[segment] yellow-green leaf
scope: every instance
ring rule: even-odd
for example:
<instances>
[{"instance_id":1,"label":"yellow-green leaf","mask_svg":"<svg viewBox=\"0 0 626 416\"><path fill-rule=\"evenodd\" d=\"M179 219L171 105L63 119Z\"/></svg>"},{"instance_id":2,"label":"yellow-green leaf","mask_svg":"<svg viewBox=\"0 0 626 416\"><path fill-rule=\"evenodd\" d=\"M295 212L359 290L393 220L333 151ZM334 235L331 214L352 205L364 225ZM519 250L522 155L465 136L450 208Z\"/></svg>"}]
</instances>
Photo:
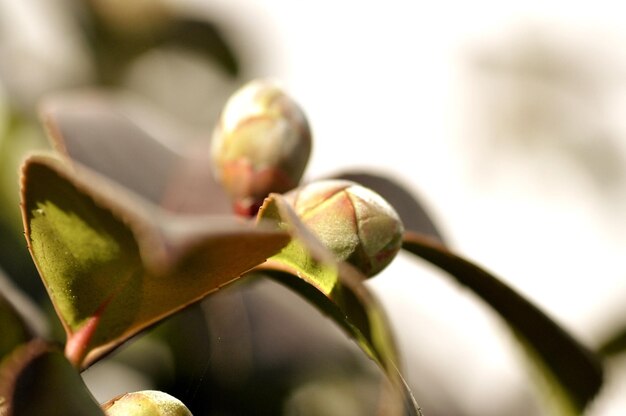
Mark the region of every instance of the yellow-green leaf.
<instances>
[{"instance_id":1,"label":"yellow-green leaf","mask_svg":"<svg viewBox=\"0 0 626 416\"><path fill-rule=\"evenodd\" d=\"M85 366L138 332L218 289L280 250L288 241L286 234L230 218L174 216L166 213L92 171L74 164L72 168L51 157L33 156L26 161L23 168L22 191L22 206L26 237L31 253L68 336L65 352L75 364Z\"/></svg>"},{"instance_id":2,"label":"yellow-green leaf","mask_svg":"<svg viewBox=\"0 0 626 416\"><path fill-rule=\"evenodd\" d=\"M258 214L258 219L271 220L277 223L279 228L287 230L292 236L291 242L279 253L270 258L262 267L268 275L286 285L305 298L331 318L353 338L357 343L385 372L396 390L391 393L392 399L385 402L389 407L386 414L400 414L405 409L411 414L421 414L408 388L397 367L399 360L394 340L385 314L380 304L364 283L366 277L346 262L336 262L333 256L315 237L299 219L286 200L278 194L272 194L265 201ZM398 398L398 393L404 400L404 405Z\"/></svg>"}]
</instances>

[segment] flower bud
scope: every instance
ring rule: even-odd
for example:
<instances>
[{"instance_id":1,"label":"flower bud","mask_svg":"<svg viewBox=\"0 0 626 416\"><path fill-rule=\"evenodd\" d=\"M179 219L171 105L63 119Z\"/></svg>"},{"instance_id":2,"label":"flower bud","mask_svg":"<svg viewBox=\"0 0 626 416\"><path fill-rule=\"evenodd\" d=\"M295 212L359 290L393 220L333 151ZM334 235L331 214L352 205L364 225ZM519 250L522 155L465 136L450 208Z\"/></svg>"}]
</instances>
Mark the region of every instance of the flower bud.
<instances>
[{"instance_id":1,"label":"flower bud","mask_svg":"<svg viewBox=\"0 0 626 416\"><path fill-rule=\"evenodd\" d=\"M192 416L192 414L181 401L163 392L151 390L147 390L137 392L124 394L109 401L102 406L107 416Z\"/></svg>"},{"instance_id":2,"label":"flower bud","mask_svg":"<svg viewBox=\"0 0 626 416\"><path fill-rule=\"evenodd\" d=\"M246 215L254 215L265 197L272 192L283 193L297 186L302 176L311 151L311 135L308 123L303 112L295 102L274 84L267 81L257 80L245 85L230 98L222 112L219 122L213 134L211 153L217 178L232 198L237 212Z\"/></svg>"},{"instance_id":3,"label":"flower bud","mask_svg":"<svg viewBox=\"0 0 626 416\"><path fill-rule=\"evenodd\" d=\"M367 276L373 276L386 267L395 256L401 247L404 228L399 216L390 204L375 192L353 182L342 180L325 180L312 183L288 193L286 197L304 223L308 226L324 245L332 251L339 260L347 261L355 266Z\"/></svg>"}]
</instances>

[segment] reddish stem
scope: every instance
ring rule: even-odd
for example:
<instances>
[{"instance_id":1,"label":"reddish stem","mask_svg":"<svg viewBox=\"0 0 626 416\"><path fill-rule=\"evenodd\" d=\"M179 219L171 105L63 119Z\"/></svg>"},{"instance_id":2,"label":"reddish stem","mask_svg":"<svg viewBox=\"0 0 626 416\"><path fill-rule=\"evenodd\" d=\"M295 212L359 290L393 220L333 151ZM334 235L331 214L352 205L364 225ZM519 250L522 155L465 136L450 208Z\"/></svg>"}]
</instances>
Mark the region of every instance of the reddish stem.
<instances>
[{"instance_id":1,"label":"reddish stem","mask_svg":"<svg viewBox=\"0 0 626 416\"><path fill-rule=\"evenodd\" d=\"M253 218L257 215L258 211L262 205L263 201L255 201L253 202L240 200L233 203L233 209L235 214L241 216L249 218Z\"/></svg>"},{"instance_id":2,"label":"reddish stem","mask_svg":"<svg viewBox=\"0 0 626 416\"><path fill-rule=\"evenodd\" d=\"M95 312L92 316L88 318L81 328L74 332L68 335L67 341L65 347L65 355L68 359L76 368L80 368L84 359L88 352L88 347L99 325L103 313L109 301L105 301Z\"/></svg>"}]
</instances>

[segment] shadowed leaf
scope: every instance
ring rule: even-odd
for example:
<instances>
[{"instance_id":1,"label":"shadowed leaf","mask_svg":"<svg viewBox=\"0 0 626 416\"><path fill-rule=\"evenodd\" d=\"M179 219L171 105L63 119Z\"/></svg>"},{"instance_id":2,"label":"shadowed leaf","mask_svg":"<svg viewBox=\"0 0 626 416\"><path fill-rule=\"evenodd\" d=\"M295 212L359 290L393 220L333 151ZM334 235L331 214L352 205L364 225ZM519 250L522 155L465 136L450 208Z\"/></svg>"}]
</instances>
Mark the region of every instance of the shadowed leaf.
<instances>
[{"instance_id":1,"label":"shadowed leaf","mask_svg":"<svg viewBox=\"0 0 626 416\"><path fill-rule=\"evenodd\" d=\"M595 356L534 305L500 280L476 265L456 255L440 244L422 236L408 232L405 236L403 248L446 271L460 283L468 287L486 302L499 314L521 339L526 347L530 348L533 356L540 360L540 366L550 371L549 378L553 377L564 391L569 407L573 406L575 412L579 413L597 394L603 382L603 371L600 363Z\"/></svg>"},{"instance_id":2,"label":"shadowed leaf","mask_svg":"<svg viewBox=\"0 0 626 416\"><path fill-rule=\"evenodd\" d=\"M444 241L443 236L426 210L416 197L409 192L403 185L396 181L381 175L363 172L345 172L335 176L333 178L349 180L360 184L376 192L392 205L400 217L406 230L417 232L428 235L440 241Z\"/></svg>"},{"instance_id":3,"label":"shadowed leaf","mask_svg":"<svg viewBox=\"0 0 626 416\"><path fill-rule=\"evenodd\" d=\"M0 97L0 267L6 275L11 277L22 290L29 293L35 300L45 296L38 278L35 268L23 242L19 205L19 167L26 154L37 148L41 148L45 143L39 131L30 120L26 118L24 114L18 114L15 108L6 108L6 103Z\"/></svg>"},{"instance_id":4,"label":"shadowed leaf","mask_svg":"<svg viewBox=\"0 0 626 416\"><path fill-rule=\"evenodd\" d=\"M53 145L57 151L71 160L76 161L122 184L158 205L164 193L167 182L182 157L166 145L157 141L118 111L114 110L107 100L103 100L96 93L87 95L53 97L44 102L41 111L43 120Z\"/></svg>"},{"instance_id":5,"label":"shadowed leaf","mask_svg":"<svg viewBox=\"0 0 626 416\"><path fill-rule=\"evenodd\" d=\"M34 301L31 297L32 293L23 291L16 285L14 281L10 280L0 267L0 296L4 296L4 298L8 300L10 305L21 318L28 329L28 331L32 336L43 337L47 337L49 330L49 321L44 311L46 304ZM35 270L36 282L39 287L41 292L45 293L44 289L41 285L41 280L38 275L34 264L31 266ZM32 264L32 259L26 247L24 248L29 260Z\"/></svg>"},{"instance_id":6,"label":"shadowed leaf","mask_svg":"<svg viewBox=\"0 0 626 416\"><path fill-rule=\"evenodd\" d=\"M380 365L396 388L400 389L406 401L405 407L412 414L421 414L404 380L397 369L398 358L394 340L384 312L377 300L364 284L365 277L352 266L344 262L338 263L298 218L296 214L283 197L277 194L271 194L265 201L259 212L258 217L275 221L281 229L286 229L292 236L292 241L279 253L260 266L268 275L289 287L309 301L343 328L371 358ZM388 415L400 411L397 400L393 404L387 403L390 407Z\"/></svg>"},{"instance_id":7,"label":"shadowed leaf","mask_svg":"<svg viewBox=\"0 0 626 416\"><path fill-rule=\"evenodd\" d=\"M9 301L5 297L1 292L0 295L0 329L2 327L0 339L0 362L8 354L12 351L19 345L28 342L32 337L32 333L26 322Z\"/></svg>"},{"instance_id":8,"label":"shadowed leaf","mask_svg":"<svg viewBox=\"0 0 626 416\"><path fill-rule=\"evenodd\" d=\"M4 397L7 415L18 416L44 415L49 416L105 416L103 412L88 390L78 372L63 355L61 351L50 345L40 340L34 340L15 351L0 367L0 400Z\"/></svg>"},{"instance_id":9,"label":"shadowed leaf","mask_svg":"<svg viewBox=\"0 0 626 416\"><path fill-rule=\"evenodd\" d=\"M131 65L144 54L164 46L188 49L200 57L212 63L223 72L231 76L236 76L240 70L237 54L223 30L221 20L212 18L205 13L187 12L183 6L161 1L118 2L106 1L72 1L68 3L82 30L83 40L88 43L88 48L95 63L96 83L108 85L120 85L125 81L124 76Z\"/></svg>"},{"instance_id":10,"label":"shadowed leaf","mask_svg":"<svg viewBox=\"0 0 626 416\"><path fill-rule=\"evenodd\" d=\"M610 356L622 354L626 352L626 328L622 327L619 332L618 332L608 339L602 343L600 347L598 348L598 352L606 356Z\"/></svg>"},{"instance_id":11,"label":"shadowed leaf","mask_svg":"<svg viewBox=\"0 0 626 416\"><path fill-rule=\"evenodd\" d=\"M283 233L250 224L234 218L175 216L148 204L122 188L91 171L76 164L73 169L50 157L36 156L27 160L23 168L22 205L27 242L38 269L68 336L66 354L77 365L86 366L131 336L225 285L278 251L287 243L288 237Z\"/></svg>"},{"instance_id":12,"label":"shadowed leaf","mask_svg":"<svg viewBox=\"0 0 626 416\"><path fill-rule=\"evenodd\" d=\"M51 143L58 152L70 162L78 162L121 184L152 202L174 212L205 213L230 213L230 202L223 189L215 182L210 167L208 143L206 149L189 148L189 144L163 137L158 139L148 133L132 120L123 110L129 102L124 96L98 91L86 91L70 94L64 94L48 97L41 106L40 113Z\"/></svg>"},{"instance_id":13,"label":"shadowed leaf","mask_svg":"<svg viewBox=\"0 0 626 416\"><path fill-rule=\"evenodd\" d=\"M232 76L237 76L240 71L239 64L235 55L220 32L219 28L215 25L206 21L186 17L177 19L170 25L169 25L156 37L154 46L165 45L172 45L187 49L208 57L212 60L219 63L224 70Z\"/></svg>"}]
</instances>

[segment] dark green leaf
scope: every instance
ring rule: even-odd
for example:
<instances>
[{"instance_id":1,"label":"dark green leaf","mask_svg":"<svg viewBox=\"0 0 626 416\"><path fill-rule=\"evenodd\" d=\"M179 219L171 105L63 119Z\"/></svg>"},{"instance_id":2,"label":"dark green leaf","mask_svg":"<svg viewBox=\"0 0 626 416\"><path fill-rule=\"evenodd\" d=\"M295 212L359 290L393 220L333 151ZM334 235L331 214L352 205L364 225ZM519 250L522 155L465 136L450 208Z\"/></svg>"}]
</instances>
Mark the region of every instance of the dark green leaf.
<instances>
[{"instance_id":1,"label":"dark green leaf","mask_svg":"<svg viewBox=\"0 0 626 416\"><path fill-rule=\"evenodd\" d=\"M283 233L239 221L234 218L173 216L143 202L124 189L89 170L76 165L73 169L50 157L37 156L29 158L23 168L22 193L22 207L28 245L45 285L66 330L68 337L66 353L76 365L87 365L134 334L218 289L277 252L287 243L288 237Z\"/></svg>"},{"instance_id":2,"label":"dark green leaf","mask_svg":"<svg viewBox=\"0 0 626 416\"><path fill-rule=\"evenodd\" d=\"M34 123L23 115L9 107L6 112L6 120L2 119L4 109L0 109L0 268L18 284L20 288L35 298L39 298L44 295L35 268L24 244L23 232L19 207L19 167L25 155L37 148L45 146L45 140ZM7 104L0 99L0 107Z\"/></svg>"},{"instance_id":3,"label":"dark green leaf","mask_svg":"<svg viewBox=\"0 0 626 416\"><path fill-rule=\"evenodd\" d=\"M611 337L602 343L598 350L599 353L605 356L611 356L626 353L626 327L622 327L620 330Z\"/></svg>"},{"instance_id":4,"label":"dark green leaf","mask_svg":"<svg viewBox=\"0 0 626 416\"><path fill-rule=\"evenodd\" d=\"M378 193L388 202L392 205L400 217L406 230L412 231L427 235L440 241L445 241L432 218L423 205L406 187L396 180L380 175L367 172L346 172L334 176L334 178L350 180L360 184Z\"/></svg>"},{"instance_id":5,"label":"dark green leaf","mask_svg":"<svg viewBox=\"0 0 626 416\"><path fill-rule=\"evenodd\" d=\"M123 80L124 72L133 61L144 53L162 46L172 46L189 49L203 58L215 63L226 73L232 76L238 75L240 68L235 52L225 36L219 22L197 14L187 15L158 1L141 3L135 8L122 3L98 2L88 2L75 2L76 12L82 24L82 28L96 64L99 82L109 85L118 84Z\"/></svg>"},{"instance_id":6,"label":"dark green leaf","mask_svg":"<svg viewBox=\"0 0 626 416\"><path fill-rule=\"evenodd\" d=\"M405 407L413 414L420 414L419 409L397 367L398 359L394 340L385 314L381 306L364 283L366 277L347 263L335 261L331 253L327 251L299 219L293 210L282 196L273 193L265 201L259 212L259 218L277 222L279 227L290 232L292 240L282 251L271 258L261 266L270 276L289 287L302 296L331 318L352 337L363 350L383 368L394 386L400 390L406 400ZM390 413L401 411L396 407L399 402L395 400L390 409Z\"/></svg>"},{"instance_id":7,"label":"dark green leaf","mask_svg":"<svg viewBox=\"0 0 626 416\"><path fill-rule=\"evenodd\" d=\"M456 255L440 244L422 236L410 232L405 235L403 248L446 271L460 283L468 287L486 302L498 313L533 352L564 390L570 405L579 412L596 396L603 382L603 369L597 358L588 350L538 308L502 281L478 266Z\"/></svg>"},{"instance_id":8,"label":"dark green leaf","mask_svg":"<svg viewBox=\"0 0 626 416\"><path fill-rule=\"evenodd\" d=\"M197 53L203 55L220 64L223 69L232 76L237 76L240 71L239 64L235 55L217 26L210 22L186 17L177 19L163 30L155 40L155 47L163 44L168 45L172 45L188 49Z\"/></svg>"},{"instance_id":9,"label":"dark green leaf","mask_svg":"<svg viewBox=\"0 0 626 416\"><path fill-rule=\"evenodd\" d=\"M0 362L8 354L14 350L17 346L27 342L32 338L32 333L26 322L9 301L0 292L0 328L2 328L2 336L0 336Z\"/></svg>"},{"instance_id":10,"label":"dark green leaf","mask_svg":"<svg viewBox=\"0 0 626 416\"><path fill-rule=\"evenodd\" d=\"M40 340L34 340L15 351L0 367L0 401L4 397L7 414L13 416L105 416L103 412L84 384L80 375L64 356L61 351Z\"/></svg>"}]
</instances>

